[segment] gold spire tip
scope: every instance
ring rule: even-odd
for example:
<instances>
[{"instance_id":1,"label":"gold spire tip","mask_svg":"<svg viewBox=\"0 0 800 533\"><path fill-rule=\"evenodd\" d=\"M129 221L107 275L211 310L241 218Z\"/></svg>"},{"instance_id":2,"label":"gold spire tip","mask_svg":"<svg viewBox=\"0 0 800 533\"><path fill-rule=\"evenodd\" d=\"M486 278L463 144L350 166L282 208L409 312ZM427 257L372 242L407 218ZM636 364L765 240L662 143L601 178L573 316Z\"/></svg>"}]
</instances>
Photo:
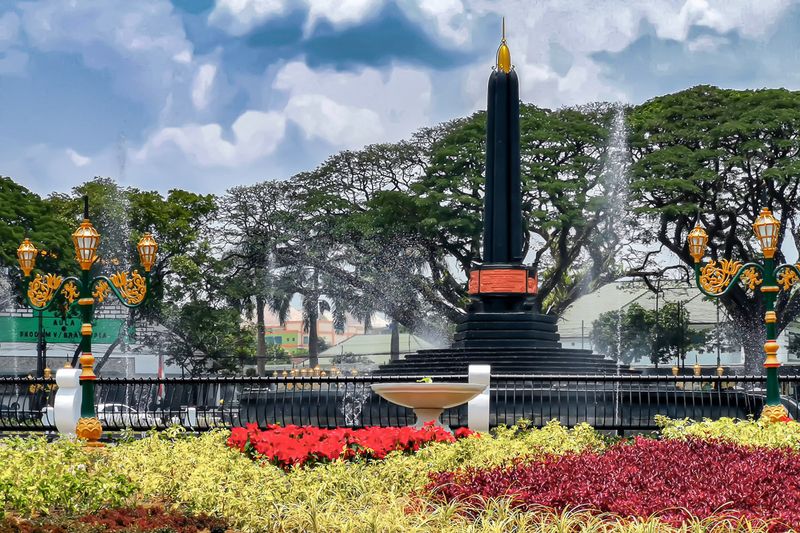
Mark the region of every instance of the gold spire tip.
<instances>
[{"instance_id":1,"label":"gold spire tip","mask_svg":"<svg viewBox=\"0 0 800 533\"><path fill-rule=\"evenodd\" d=\"M505 73L509 73L511 69L511 60L510 51L506 43L505 32L505 19L503 16L502 21L502 32L501 43L497 52L497 69Z\"/></svg>"}]
</instances>

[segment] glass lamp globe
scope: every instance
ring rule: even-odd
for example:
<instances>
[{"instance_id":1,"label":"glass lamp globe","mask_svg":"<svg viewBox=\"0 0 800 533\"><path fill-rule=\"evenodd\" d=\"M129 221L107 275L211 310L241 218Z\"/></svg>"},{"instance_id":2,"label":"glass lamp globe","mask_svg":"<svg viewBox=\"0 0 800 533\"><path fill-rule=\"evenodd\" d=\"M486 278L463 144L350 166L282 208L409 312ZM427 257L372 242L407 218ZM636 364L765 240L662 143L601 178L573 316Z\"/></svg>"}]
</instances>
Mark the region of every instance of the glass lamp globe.
<instances>
[{"instance_id":1,"label":"glass lamp globe","mask_svg":"<svg viewBox=\"0 0 800 533\"><path fill-rule=\"evenodd\" d=\"M692 229L688 235L687 240L690 254L696 263L700 262L705 254L708 240L708 236L705 230L698 224Z\"/></svg>"},{"instance_id":2,"label":"glass lamp globe","mask_svg":"<svg viewBox=\"0 0 800 533\"><path fill-rule=\"evenodd\" d=\"M140 262L146 272L150 272L151 269L155 262L157 250L158 250L158 244L150 233L145 233L139 241L137 245L137 249L139 254Z\"/></svg>"},{"instance_id":3,"label":"glass lamp globe","mask_svg":"<svg viewBox=\"0 0 800 533\"><path fill-rule=\"evenodd\" d=\"M763 207L753 226L754 234L758 240L765 258L769 259L773 257L777 248L778 238L780 227L780 222L772 214L769 208Z\"/></svg>"},{"instance_id":4,"label":"glass lamp globe","mask_svg":"<svg viewBox=\"0 0 800 533\"><path fill-rule=\"evenodd\" d=\"M88 219L85 219L72 235L73 242L76 252L76 258L82 270L89 270L97 258L96 252L98 248L100 240L100 235Z\"/></svg>"},{"instance_id":5,"label":"glass lamp globe","mask_svg":"<svg viewBox=\"0 0 800 533\"><path fill-rule=\"evenodd\" d=\"M17 250L17 255L19 266L26 278L29 276L35 266L37 250L27 237L26 237Z\"/></svg>"}]
</instances>

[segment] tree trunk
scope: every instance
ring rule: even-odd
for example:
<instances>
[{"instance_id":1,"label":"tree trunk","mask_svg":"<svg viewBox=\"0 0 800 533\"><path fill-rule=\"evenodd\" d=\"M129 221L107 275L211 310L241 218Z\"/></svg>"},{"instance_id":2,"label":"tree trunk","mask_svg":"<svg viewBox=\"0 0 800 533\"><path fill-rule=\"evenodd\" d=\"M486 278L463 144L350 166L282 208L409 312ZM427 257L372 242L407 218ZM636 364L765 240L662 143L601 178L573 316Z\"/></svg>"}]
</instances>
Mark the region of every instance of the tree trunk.
<instances>
[{"instance_id":1,"label":"tree trunk","mask_svg":"<svg viewBox=\"0 0 800 533\"><path fill-rule=\"evenodd\" d=\"M70 363L71 368L75 369L79 368L79 359L81 352L81 346L82 345L78 344L73 354L73 356Z\"/></svg>"},{"instance_id":2,"label":"tree trunk","mask_svg":"<svg viewBox=\"0 0 800 533\"><path fill-rule=\"evenodd\" d=\"M400 349L399 328L397 320L393 320L391 324L390 358L391 361L398 361L400 358Z\"/></svg>"},{"instance_id":3,"label":"tree trunk","mask_svg":"<svg viewBox=\"0 0 800 533\"><path fill-rule=\"evenodd\" d=\"M319 292L319 276L318 271L315 267L312 278L313 288L311 294L306 298L311 298L307 310L309 325L308 323L309 339L309 364L311 368L316 368L319 364L318 354L319 350L318 335L318 325L320 293Z\"/></svg>"},{"instance_id":4,"label":"tree trunk","mask_svg":"<svg viewBox=\"0 0 800 533\"><path fill-rule=\"evenodd\" d=\"M95 374L99 376L102 369L115 349L121 342L121 337L118 337L109 345L104 354L99 361L95 364L94 369ZM131 377L126 375L125 377Z\"/></svg>"},{"instance_id":5,"label":"tree trunk","mask_svg":"<svg viewBox=\"0 0 800 533\"><path fill-rule=\"evenodd\" d=\"M265 314L264 310L265 306L264 298L261 294L256 296L257 315L257 376L265 376L266 352L265 329Z\"/></svg>"},{"instance_id":6,"label":"tree trunk","mask_svg":"<svg viewBox=\"0 0 800 533\"><path fill-rule=\"evenodd\" d=\"M760 375L764 374L764 369L763 364L765 359L764 346L766 338L766 329L760 314L753 317L735 319L737 335L737 339L740 343L744 350L744 373L748 375Z\"/></svg>"},{"instance_id":7,"label":"tree trunk","mask_svg":"<svg viewBox=\"0 0 800 533\"><path fill-rule=\"evenodd\" d=\"M318 300L313 303L315 309L309 313L309 364L312 369L319 365L318 352L318 331L317 327L318 317Z\"/></svg>"}]
</instances>

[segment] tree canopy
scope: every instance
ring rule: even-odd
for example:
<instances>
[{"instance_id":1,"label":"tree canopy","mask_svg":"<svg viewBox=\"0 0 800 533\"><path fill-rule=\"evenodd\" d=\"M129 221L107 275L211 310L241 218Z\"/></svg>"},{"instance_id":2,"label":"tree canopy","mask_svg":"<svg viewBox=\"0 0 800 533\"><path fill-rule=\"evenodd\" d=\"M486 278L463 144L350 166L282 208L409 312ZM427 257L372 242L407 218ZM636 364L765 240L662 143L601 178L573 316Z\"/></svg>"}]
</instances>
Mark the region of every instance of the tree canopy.
<instances>
[{"instance_id":1,"label":"tree canopy","mask_svg":"<svg viewBox=\"0 0 800 533\"><path fill-rule=\"evenodd\" d=\"M630 179L631 200L643 224L637 237L641 244L669 250L689 270L693 262L686 244L686 235L699 218L709 236L709 259L731 258L746 261L761 256L750 226L764 205L769 206L782 222L776 259L779 264L785 261L782 246L788 234L797 244L800 177L798 155L800 148L800 93L779 89L748 91L727 90L709 86L699 86L681 92L656 98L632 109L628 119L631 129L630 139L633 162ZM748 372L759 371L762 358L763 328L761 293L737 286L721 301L738 327L739 340L746 348ZM779 331L796 318L800 310L800 299L793 293L781 292L776 305ZM653 265L642 264L641 271L654 271Z\"/></svg>"},{"instance_id":2,"label":"tree canopy","mask_svg":"<svg viewBox=\"0 0 800 533\"><path fill-rule=\"evenodd\" d=\"M0 179L0 260L6 267L16 263L15 250L26 231L38 247L49 252L40 263L66 272L72 268L70 234L80 212L79 197L87 192L92 198L93 219L105 237L102 254L133 262L133 246L143 230L153 232L161 247L153 278L156 296L141 312L141 316L162 323L168 336L160 340L177 358L199 353L218 361L208 367L227 368L221 360L231 357L212 343L188 334L191 327L212 328L207 318L220 325L216 335L239 354L252 344L253 332L244 317L255 317L259 362L267 358L263 336L264 308L284 317L291 302L301 302L311 339L316 339L315 318L329 309L337 325L351 315L367 323L376 311L416 333L445 335L466 310L466 273L481 260L485 113L480 113L418 130L409 139L335 153L320 165L288 178L235 187L219 198L176 189L165 195L121 186L108 179L93 179L69 193L40 198L7 178ZM708 257L747 260L760 255L750 225L765 202L783 222L778 241L798 240L800 93L779 89L739 91L700 86L629 107L603 103L553 110L521 105L521 153L526 262L537 267L540 277L538 304L542 312L558 314L578 298L610 280L632 275L652 284L667 271L691 277L692 262L684 240L698 219L710 234ZM747 353L747 371L759 370L763 329L760 294L738 286L722 302ZM799 316L800 297L783 292L776 303L780 330ZM655 350L660 361L671 349Z\"/></svg>"}]
</instances>

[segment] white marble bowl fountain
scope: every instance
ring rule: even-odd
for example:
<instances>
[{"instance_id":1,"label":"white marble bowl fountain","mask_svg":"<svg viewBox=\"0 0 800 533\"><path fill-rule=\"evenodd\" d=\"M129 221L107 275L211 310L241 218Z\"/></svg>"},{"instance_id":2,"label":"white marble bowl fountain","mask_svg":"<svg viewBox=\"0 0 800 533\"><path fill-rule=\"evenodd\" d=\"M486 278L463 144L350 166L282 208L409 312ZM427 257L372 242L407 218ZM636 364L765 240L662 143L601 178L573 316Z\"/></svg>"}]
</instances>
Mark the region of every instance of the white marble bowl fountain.
<instances>
[{"instance_id":1,"label":"white marble bowl fountain","mask_svg":"<svg viewBox=\"0 0 800 533\"><path fill-rule=\"evenodd\" d=\"M449 430L447 426L440 423L439 419L444 409L454 407L470 401L477 396L485 389L486 385L477 383L417 382L410 382L406 383L381 383L372 385L372 390L378 395L391 402L401 406L413 409L417 418L416 427L421 427L426 423L432 421L437 425Z\"/></svg>"}]
</instances>

